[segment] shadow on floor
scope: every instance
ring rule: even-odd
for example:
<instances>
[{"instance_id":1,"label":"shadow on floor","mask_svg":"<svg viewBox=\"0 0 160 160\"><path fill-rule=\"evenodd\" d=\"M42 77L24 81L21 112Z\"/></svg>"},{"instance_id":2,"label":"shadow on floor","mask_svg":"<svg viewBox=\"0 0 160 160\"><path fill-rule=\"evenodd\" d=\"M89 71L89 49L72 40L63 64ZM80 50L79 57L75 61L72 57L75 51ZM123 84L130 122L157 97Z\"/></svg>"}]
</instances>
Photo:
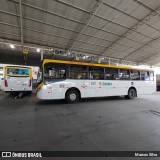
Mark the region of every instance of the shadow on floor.
<instances>
[{"instance_id":1,"label":"shadow on floor","mask_svg":"<svg viewBox=\"0 0 160 160\"><path fill-rule=\"evenodd\" d=\"M117 100L115 101L119 100L130 101L128 100L123 97L117 96L113 96L115 97L100 97L96 98L98 97L94 98L84 98L79 101L80 102L75 103L71 103L70 105L74 105L78 103L78 104L82 103L80 104L87 103L96 102L103 101L107 101L105 102L109 101L113 101ZM50 105L65 104L69 104L64 100L39 100L37 103L37 105Z\"/></svg>"}]
</instances>

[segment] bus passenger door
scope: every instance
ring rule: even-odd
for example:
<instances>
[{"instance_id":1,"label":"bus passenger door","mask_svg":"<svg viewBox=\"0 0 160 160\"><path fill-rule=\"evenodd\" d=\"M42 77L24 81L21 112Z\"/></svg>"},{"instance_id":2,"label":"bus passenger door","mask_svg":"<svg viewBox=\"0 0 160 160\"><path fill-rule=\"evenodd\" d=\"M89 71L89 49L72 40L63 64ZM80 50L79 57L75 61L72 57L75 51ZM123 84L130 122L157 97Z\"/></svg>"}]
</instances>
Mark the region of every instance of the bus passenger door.
<instances>
[{"instance_id":1,"label":"bus passenger door","mask_svg":"<svg viewBox=\"0 0 160 160\"><path fill-rule=\"evenodd\" d=\"M52 86L52 99L62 99L63 97L63 93L64 87L63 86L65 85L58 83L53 83Z\"/></svg>"}]
</instances>

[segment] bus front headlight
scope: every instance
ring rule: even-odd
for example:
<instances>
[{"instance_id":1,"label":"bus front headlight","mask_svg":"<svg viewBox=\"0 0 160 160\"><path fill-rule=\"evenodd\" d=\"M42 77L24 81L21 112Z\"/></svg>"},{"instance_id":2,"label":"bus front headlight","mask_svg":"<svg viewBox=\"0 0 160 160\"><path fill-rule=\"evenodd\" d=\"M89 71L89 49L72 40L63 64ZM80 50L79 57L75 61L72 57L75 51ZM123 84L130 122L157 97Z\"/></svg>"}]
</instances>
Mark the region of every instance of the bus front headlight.
<instances>
[{"instance_id":1,"label":"bus front headlight","mask_svg":"<svg viewBox=\"0 0 160 160\"><path fill-rule=\"evenodd\" d=\"M46 89L47 89L47 86L45 85L41 88Z\"/></svg>"}]
</instances>

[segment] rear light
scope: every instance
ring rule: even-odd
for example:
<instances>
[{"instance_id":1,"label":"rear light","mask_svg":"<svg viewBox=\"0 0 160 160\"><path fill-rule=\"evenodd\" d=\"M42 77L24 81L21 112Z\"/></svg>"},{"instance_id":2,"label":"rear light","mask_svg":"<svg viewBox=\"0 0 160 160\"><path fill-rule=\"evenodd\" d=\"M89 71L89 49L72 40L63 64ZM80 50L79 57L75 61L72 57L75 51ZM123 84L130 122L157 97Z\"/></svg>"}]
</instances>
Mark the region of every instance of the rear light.
<instances>
[{"instance_id":1,"label":"rear light","mask_svg":"<svg viewBox=\"0 0 160 160\"><path fill-rule=\"evenodd\" d=\"M5 78L4 83L5 87L8 87L8 83L6 79Z\"/></svg>"},{"instance_id":2,"label":"rear light","mask_svg":"<svg viewBox=\"0 0 160 160\"><path fill-rule=\"evenodd\" d=\"M29 87L31 87L32 81L30 78L29 83Z\"/></svg>"}]
</instances>

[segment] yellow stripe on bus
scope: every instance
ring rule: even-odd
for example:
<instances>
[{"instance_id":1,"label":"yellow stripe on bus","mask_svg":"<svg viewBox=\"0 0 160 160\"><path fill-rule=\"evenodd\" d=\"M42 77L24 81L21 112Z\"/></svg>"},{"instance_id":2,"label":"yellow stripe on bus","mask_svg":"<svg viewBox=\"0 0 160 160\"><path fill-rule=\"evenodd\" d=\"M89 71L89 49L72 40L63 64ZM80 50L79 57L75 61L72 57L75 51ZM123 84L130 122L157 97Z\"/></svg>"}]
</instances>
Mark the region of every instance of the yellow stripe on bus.
<instances>
[{"instance_id":1,"label":"yellow stripe on bus","mask_svg":"<svg viewBox=\"0 0 160 160\"><path fill-rule=\"evenodd\" d=\"M91 66L104 67L108 68L106 67L113 68L117 68L128 69L139 70L143 70L154 71L151 69L147 69L137 68L126 66L121 66L111 65L103 64L93 63L79 62L69 61L59 60L45 59L43 61L43 66L44 68L44 64L49 63L56 63L69 64L80 65Z\"/></svg>"}]
</instances>

